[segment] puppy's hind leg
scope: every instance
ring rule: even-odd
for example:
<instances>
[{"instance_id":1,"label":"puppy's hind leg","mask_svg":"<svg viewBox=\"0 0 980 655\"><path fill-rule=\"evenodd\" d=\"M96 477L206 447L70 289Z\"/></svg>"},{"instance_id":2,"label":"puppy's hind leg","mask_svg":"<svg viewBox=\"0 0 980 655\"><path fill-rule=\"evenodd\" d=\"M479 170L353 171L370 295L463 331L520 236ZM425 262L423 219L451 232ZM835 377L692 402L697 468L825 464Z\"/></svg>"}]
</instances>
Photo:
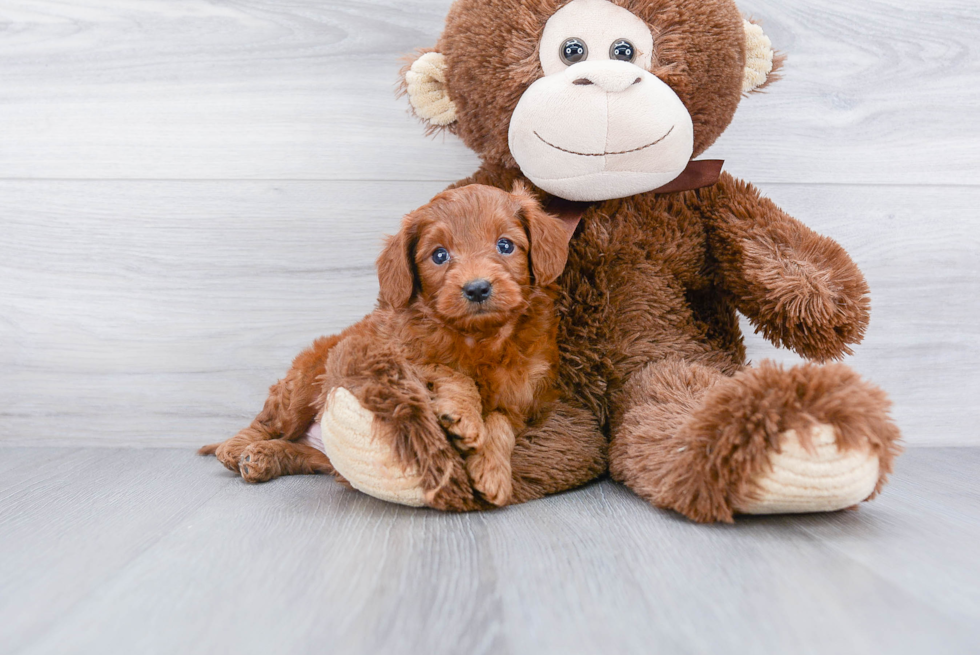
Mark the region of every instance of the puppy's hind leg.
<instances>
[{"instance_id":1,"label":"puppy's hind leg","mask_svg":"<svg viewBox=\"0 0 980 655\"><path fill-rule=\"evenodd\" d=\"M312 346L296 357L287 375L271 387L263 409L248 426L232 437L222 442L208 445L197 450L200 455L215 455L224 466L235 473L242 473L238 466L243 453L252 443L279 439L296 440L303 436L315 419L318 409L316 401L322 390L319 377L323 372L329 352L339 340L338 336L318 338Z\"/></svg>"},{"instance_id":2,"label":"puppy's hind leg","mask_svg":"<svg viewBox=\"0 0 980 655\"><path fill-rule=\"evenodd\" d=\"M327 456L312 446L281 439L252 442L242 452L239 459L238 468L243 479L250 483L263 482L285 475L296 475L321 473L336 474Z\"/></svg>"}]
</instances>

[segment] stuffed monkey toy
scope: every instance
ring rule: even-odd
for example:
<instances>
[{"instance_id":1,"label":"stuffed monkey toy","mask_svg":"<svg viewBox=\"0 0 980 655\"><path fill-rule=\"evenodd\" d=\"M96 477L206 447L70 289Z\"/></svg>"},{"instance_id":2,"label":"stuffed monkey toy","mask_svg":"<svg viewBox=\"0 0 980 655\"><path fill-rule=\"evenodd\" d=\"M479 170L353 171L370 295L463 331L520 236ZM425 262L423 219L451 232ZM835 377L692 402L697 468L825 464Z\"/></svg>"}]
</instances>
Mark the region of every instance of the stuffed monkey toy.
<instances>
[{"instance_id":1,"label":"stuffed monkey toy","mask_svg":"<svg viewBox=\"0 0 980 655\"><path fill-rule=\"evenodd\" d=\"M699 522L732 521L734 514L833 511L870 499L882 489L900 447L885 394L839 362L863 336L869 320L869 289L860 271L837 242L812 232L746 183L721 172L720 163L695 160L725 131L742 97L769 85L781 62L760 27L745 20L731 0L456 0L435 49L421 51L404 72L404 87L414 111L431 132L445 130L457 136L482 158L481 168L459 184L480 183L509 190L517 180L526 182L545 207L572 230L567 267L559 280L560 401L551 413L518 436L513 458L513 502L523 502L578 486L606 473L657 507L668 508ZM339 338L330 336L299 356L250 429L225 444L224 462L259 454L268 439L284 440L262 478L312 470L296 463L319 433L326 456L318 467L368 494L395 502L459 511L489 507L470 487L458 453L438 440L417 438L421 408L392 402L393 389L403 398L419 383L397 365L334 347ZM811 361L787 369L768 362L748 367L736 313L741 311L770 342L793 350Z\"/></svg>"}]
</instances>

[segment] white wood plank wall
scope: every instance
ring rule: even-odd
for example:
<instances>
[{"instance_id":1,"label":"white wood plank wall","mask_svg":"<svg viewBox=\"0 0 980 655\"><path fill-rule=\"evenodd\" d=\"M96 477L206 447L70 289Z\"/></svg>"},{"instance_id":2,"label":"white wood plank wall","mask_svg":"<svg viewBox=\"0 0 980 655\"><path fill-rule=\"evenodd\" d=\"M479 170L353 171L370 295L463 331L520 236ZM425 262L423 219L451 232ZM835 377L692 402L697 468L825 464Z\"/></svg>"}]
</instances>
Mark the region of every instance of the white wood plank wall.
<instances>
[{"instance_id":1,"label":"white wood plank wall","mask_svg":"<svg viewBox=\"0 0 980 655\"><path fill-rule=\"evenodd\" d=\"M477 167L476 158L452 138L428 140L393 93L400 56L436 40L450 0L246 0L216 3L203 0L0 0L0 416L4 443L194 445L227 437L252 416L293 355L319 334L337 330L369 311L377 288L372 266L382 234L395 230L399 217ZM974 0L743 0L744 12L760 20L778 48L790 56L784 79L767 94L745 100L731 128L708 154L727 159L730 172L756 183L788 211L846 246L870 278L874 307L871 331L850 363L893 394L896 416L910 444L980 444L980 126L980 5ZM751 336L752 358L795 359Z\"/></svg>"}]
</instances>

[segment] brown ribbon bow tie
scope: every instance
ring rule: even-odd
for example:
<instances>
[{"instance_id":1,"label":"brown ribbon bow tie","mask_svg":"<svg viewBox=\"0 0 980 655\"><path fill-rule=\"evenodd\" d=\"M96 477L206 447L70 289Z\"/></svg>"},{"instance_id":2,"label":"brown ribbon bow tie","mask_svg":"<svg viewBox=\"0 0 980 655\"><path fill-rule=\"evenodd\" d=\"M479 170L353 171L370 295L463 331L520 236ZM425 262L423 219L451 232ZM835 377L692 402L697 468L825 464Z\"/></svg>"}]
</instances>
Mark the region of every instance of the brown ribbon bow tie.
<instances>
[{"instance_id":1,"label":"brown ribbon bow tie","mask_svg":"<svg viewBox=\"0 0 980 655\"><path fill-rule=\"evenodd\" d=\"M718 182L724 164L724 160L699 160L690 162L682 173L672 181L667 184L652 191L652 193L662 194L685 191L690 191L712 186ZM571 201L556 197L552 197L546 208L547 212L556 216L564 223L570 241L585 212L597 202L589 202Z\"/></svg>"}]
</instances>

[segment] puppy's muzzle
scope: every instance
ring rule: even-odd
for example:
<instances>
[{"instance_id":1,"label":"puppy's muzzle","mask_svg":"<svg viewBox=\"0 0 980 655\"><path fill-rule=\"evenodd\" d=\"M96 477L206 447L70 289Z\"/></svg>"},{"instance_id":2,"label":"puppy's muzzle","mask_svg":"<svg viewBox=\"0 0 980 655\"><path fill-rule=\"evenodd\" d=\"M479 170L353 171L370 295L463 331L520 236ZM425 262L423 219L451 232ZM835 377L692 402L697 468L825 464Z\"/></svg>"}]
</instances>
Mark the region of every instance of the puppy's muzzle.
<instances>
[{"instance_id":1,"label":"puppy's muzzle","mask_svg":"<svg viewBox=\"0 0 980 655\"><path fill-rule=\"evenodd\" d=\"M462 288L463 296L469 301L475 303L481 303L487 300L492 295L492 285L487 279L478 279L466 283Z\"/></svg>"}]
</instances>

